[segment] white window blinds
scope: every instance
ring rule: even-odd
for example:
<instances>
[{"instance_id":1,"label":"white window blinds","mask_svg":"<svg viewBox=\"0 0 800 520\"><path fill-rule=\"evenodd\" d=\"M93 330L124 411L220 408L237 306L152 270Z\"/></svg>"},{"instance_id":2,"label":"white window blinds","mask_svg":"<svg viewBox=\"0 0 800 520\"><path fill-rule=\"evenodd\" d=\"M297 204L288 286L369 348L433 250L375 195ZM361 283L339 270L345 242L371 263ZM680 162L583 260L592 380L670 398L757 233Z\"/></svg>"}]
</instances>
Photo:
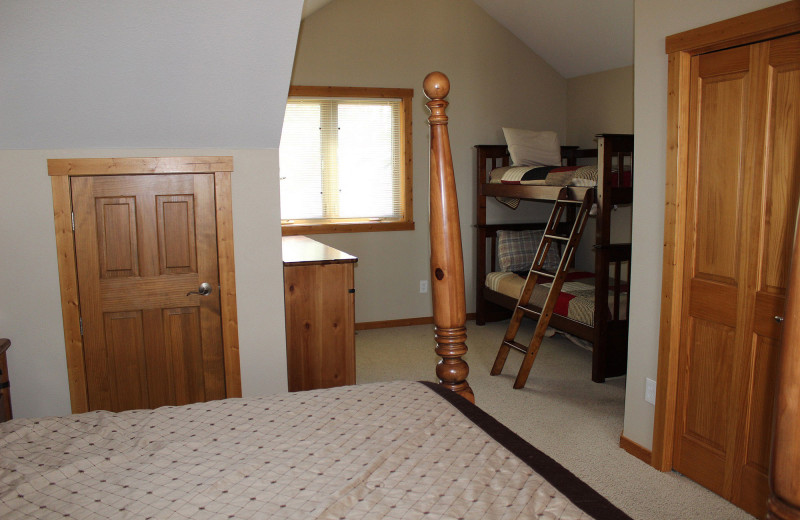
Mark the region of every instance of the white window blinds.
<instances>
[{"instance_id":1,"label":"white window blinds","mask_svg":"<svg viewBox=\"0 0 800 520\"><path fill-rule=\"evenodd\" d=\"M403 217L403 207L401 170L402 138L402 99L373 99L290 97L287 104L280 148L281 192L281 219L286 220L312 220L316 219L345 221L397 219Z\"/></svg>"}]
</instances>

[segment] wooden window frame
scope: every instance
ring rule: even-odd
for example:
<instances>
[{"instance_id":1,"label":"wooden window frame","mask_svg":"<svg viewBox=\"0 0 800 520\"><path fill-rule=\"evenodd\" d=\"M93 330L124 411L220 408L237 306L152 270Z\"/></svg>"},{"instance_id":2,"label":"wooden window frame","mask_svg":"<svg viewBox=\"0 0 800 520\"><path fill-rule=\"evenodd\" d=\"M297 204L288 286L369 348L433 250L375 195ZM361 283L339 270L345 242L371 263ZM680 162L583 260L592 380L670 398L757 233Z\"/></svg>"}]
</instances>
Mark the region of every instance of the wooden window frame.
<instances>
[{"instance_id":1,"label":"wooden window frame","mask_svg":"<svg viewBox=\"0 0 800 520\"><path fill-rule=\"evenodd\" d=\"M310 86L290 86L289 97L310 97L400 99L401 105L400 174L402 205L402 216L397 219L385 219L378 221L367 219L341 219L331 220L321 219L293 221L281 221L282 236L339 233L369 232L414 230L413 209L413 153L412 130L412 107L413 89L390 88Z\"/></svg>"}]
</instances>

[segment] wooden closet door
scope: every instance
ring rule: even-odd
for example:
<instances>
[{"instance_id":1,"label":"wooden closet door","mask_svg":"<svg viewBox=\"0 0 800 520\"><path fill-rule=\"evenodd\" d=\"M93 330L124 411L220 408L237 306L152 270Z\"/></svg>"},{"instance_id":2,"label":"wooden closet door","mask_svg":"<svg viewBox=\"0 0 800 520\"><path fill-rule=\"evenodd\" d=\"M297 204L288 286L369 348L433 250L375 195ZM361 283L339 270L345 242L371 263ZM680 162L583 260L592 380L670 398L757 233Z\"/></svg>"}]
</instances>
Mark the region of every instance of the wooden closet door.
<instances>
[{"instance_id":1,"label":"wooden closet door","mask_svg":"<svg viewBox=\"0 0 800 520\"><path fill-rule=\"evenodd\" d=\"M73 177L71 182L75 229L75 243L89 408L115 411L173 405L223 398L226 394L221 331L213 174L153 175ZM209 296L190 295L203 281L211 284L212 292Z\"/></svg>"},{"instance_id":2,"label":"wooden closet door","mask_svg":"<svg viewBox=\"0 0 800 520\"><path fill-rule=\"evenodd\" d=\"M756 238L752 244L748 287L749 315L744 343L744 357L740 377L745 383L745 393L741 397L741 411L737 428L735 464L732 464L733 478L733 501L747 510L762 514L769 491L768 479L775 385L782 327L778 319L783 317L800 193L800 34L768 42L756 47L757 59L762 63L757 92L759 122L763 127L763 141L755 144L753 168L764 174L755 176L759 183L755 185L750 212Z\"/></svg>"},{"instance_id":3,"label":"wooden closet door","mask_svg":"<svg viewBox=\"0 0 800 520\"><path fill-rule=\"evenodd\" d=\"M768 490L767 479L776 357L780 328L774 317L781 316L797 206L798 101L800 94L797 72L797 36L692 57L690 104L690 134L686 266L679 366L674 468L753 513L763 515Z\"/></svg>"}]
</instances>

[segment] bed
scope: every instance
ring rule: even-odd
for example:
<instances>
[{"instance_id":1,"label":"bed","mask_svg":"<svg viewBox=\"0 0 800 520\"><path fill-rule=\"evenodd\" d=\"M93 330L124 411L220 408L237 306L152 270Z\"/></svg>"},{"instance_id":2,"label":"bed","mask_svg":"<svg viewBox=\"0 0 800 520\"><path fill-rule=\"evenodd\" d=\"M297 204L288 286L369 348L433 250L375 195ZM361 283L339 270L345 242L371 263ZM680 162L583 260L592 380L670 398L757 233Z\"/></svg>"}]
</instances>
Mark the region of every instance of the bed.
<instances>
[{"instance_id":1,"label":"bed","mask_svg":"<svg viewBox=\"0 0 800 520\"><path fill-rule=\"evenodd\" d=\"M592 381L602 382L607 378L624 374L627 366L628 304L627 298L631 251L630 243L612 243L611 238L612 213L615 207L633 203L633 136L625 134L601 134L597 136L598 149L582 149L572 146L561 146L559 154L544 161L560 163L550 167L540 164L512 165L508 145L477 145L477 176L476 321L477 325L508 318L516 305L526 272L522 265L535 254L538 241L527 239L528 247L512 249L512 262L504 261L504 251L507 243L519 242L521 236L535 237L546 225L540 222L507 224L487 222L487 201L494 198L515 210L523 200L551 204L563 186L568 186L571 198L581 201L586 190L596 190L594 214L596 229L594 238L585 233L581 241L592 241L595 257L593 274L573 273L567 281L558 305L550 321L550 326L566 333L592 348ZM531 302L534 308L540 308L547 289L537 287Z\"/></svg>"},{"instance_id":2,"label":"bed","mask_svg":"<svg viewBox=\"0 0 800 520\"><path fill-rule=\"evenodd\" d=\"M467 379L464 288L457 205L445 110L449 83L442 73L431 73L424 82L431 118L431 261L436 350L441 358L436 370L440 383L396 382L359 385L278 395L221 400L173 407L115 413L100 411L62 417L13 420L0 425L0 516L4 518L194 518L405 518L501 518L624 519L629 517L574 476L476 407Z\"/></svg>"}]
</instances>

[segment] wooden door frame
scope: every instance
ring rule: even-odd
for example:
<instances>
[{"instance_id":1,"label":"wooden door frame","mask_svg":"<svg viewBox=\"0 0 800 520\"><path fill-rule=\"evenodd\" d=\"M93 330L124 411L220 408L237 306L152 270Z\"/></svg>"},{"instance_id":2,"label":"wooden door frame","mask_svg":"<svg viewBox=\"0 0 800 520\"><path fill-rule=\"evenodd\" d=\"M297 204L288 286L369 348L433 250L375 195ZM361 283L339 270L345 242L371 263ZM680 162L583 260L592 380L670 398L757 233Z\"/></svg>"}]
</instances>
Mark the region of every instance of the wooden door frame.
<instances>
[{"instance_id":1,"label":"wooden door frame","mask_svg":"<svg viewBox=\"0 0 800 520\"><path fill-rule=\"evenodd\" d=\"M51 178L60 289L71 406L73 414L89 411L84 360L84 347L81 334L76 257L75 258L70 176L187 174L213 174L215 182L215 201L222 335L227 397L241 397L241 379L239 353L234 261L231 182L233 158L229 156L211 157L107 158L48 159L48 174Z\"/></svg>"},{"instance_id":2,"label":"wooden door frame","mask_svg":"<svg viewBox=\"0 0 800 520\"><path fill-rule=\"evenodd\" d=\"M681 319L683 308L683 279L687 267L684 263L685 242L683 233L687 220L688 175L690 63L692 56L788 35L800 31L800 2L795 0L698 28L666 37L666 51L668 55L668 86L666 188L661 308L656 400L651 464L659 470L666 471L672 470L675 426Z\"/></svg>"}]
</instances>

